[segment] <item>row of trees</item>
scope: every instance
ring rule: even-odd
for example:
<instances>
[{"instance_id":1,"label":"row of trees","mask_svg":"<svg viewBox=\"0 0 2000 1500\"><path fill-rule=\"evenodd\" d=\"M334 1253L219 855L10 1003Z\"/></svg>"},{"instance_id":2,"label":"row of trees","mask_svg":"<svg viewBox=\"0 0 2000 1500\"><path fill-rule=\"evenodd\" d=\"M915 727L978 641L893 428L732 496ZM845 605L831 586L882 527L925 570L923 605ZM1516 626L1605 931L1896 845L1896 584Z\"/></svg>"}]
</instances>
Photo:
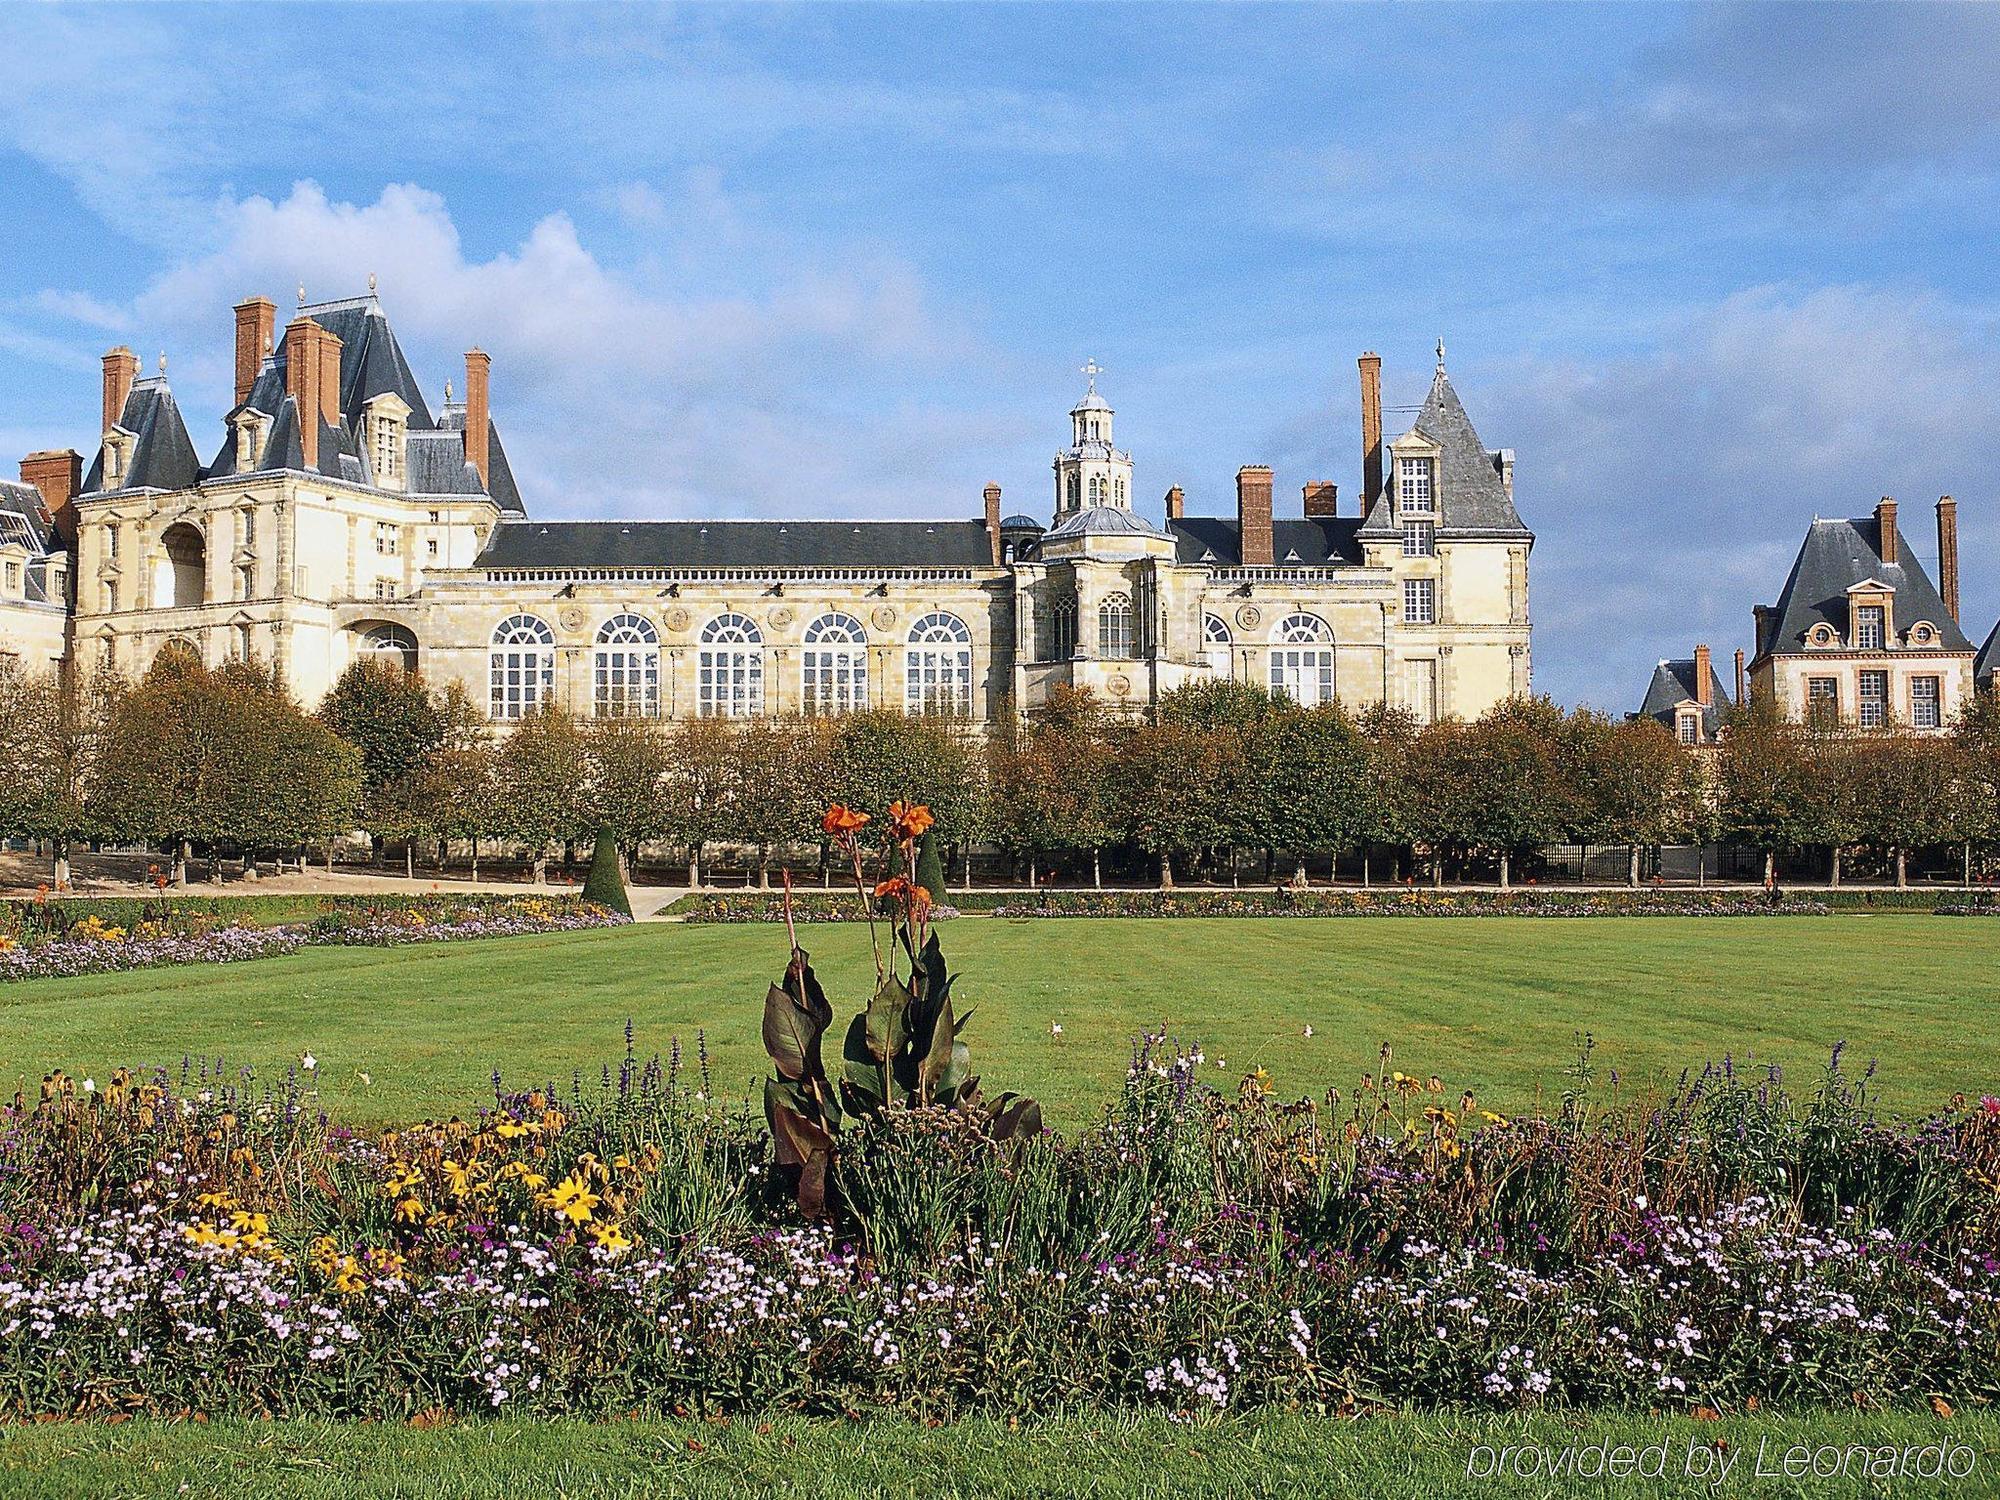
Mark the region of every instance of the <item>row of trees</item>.
<instances>
[{"instance_id":1,"label":"row of trees","mask_svg":"<svg viewBox=\"0 0 2000 1500\"><path fill-rule=\"evenodd\" d=\"M49 842L59 863L78 839L144 841L172 853L178 879L192 847L284 850L330 842L361 828L383 847L470 844L474 863L496 841L527 850L541 879L552 851L609 827L624 850L663 843L686 851L693 880L714 845L753 849L761 872L776 851L818 843L821 812L834 800L873 810L906 795L929 802L960 860L977 844L1010 852L1032 877L1054 860L1147 855L1164 881L1256 849L1276 876L1319 856L1359 855L1363 871L1445 877L1477 868L1507 883L1536 851L1552 845L1624 846L1634 884L1647 847L1725 842L1765 852L1825 849L1837 880L1844 851L1873 850L1903 878L1910 850L2000 845L2000 709L1983 698L1949 736L1861 735L1790 723L1755 705L1736 712L1719 755L1693 752L1660 725L1516 699L1473 721L1419 725L1399 710L1303 709L1244 683L1205 684L1170 694L1145 724L1114 718L1086 694L1062 694L1026 722L990 736L948 719L871 712L834 718L664 723L632 717L584 720L547 708L496 739L473 703L382 662L357 663L313 715L304 714L263 667L166 661L136 686L0 672L0 745L14 774L0 781L0 830Z\"/></svg>"}]
</instances>

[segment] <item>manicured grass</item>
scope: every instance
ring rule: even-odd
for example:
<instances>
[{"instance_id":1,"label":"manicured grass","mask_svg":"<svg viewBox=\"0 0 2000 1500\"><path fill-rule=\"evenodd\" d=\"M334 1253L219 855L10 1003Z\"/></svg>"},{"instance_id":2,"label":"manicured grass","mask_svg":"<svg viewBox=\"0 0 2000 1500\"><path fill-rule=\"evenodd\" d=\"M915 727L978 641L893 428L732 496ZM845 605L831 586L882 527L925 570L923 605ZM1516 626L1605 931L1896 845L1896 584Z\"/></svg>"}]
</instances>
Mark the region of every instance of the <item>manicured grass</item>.
<instances>
[{"instance_id":1,"label":"manicured grass","mask_svg":"<svg viewBox=\"0 0 2000 1500\"><path fill-rule=\"evenodd\" d=\"M1561 1089L1581 1031L1595 1034L1600 1085L1616 1067L1626 1088L1655 1084L1710 1056L1775 1060L1806 1081L1844 1037L1851 1067L1879 1057L1881 1098L1893 1110L1924 1112L1957 1091L2000 1090L2000 921L1872 914L1821 918L1041 920L958 919L944 929L960 1004L977 1008L968 1038L989 1089L1025 1089L1044 1099L1056 1124L1081 1124L1112 1095L1135 1033L1157 1024L1204 1043L1219 1082L1263 1065L1288 1095L1352 1086L1386 1039L1405 1071L1441 1075L1505 1109ZM785 936L777 926L656 926L396 949L329 949L233 966L176 968L0 987L0 1085L33 1088L49 1065L102 1074L118 1061L149 1065L207 1053L275 1072L310 1049L328 1108L356 1122L399 1121L474 1107L489 1095L492 1069L521 1085L616 1061L631 1016L642 1055L706 1028L719 1095L737 1097L765 1067L757 1034L764 990L782 968ZM843 1024L873 985L865 927L832 924L803 930Z\"/></svg>"},{"instance_id":2,"label":"manicured grass","mask_svg":"<svg viewBox=\"0 0 2000 1500\"><path fill-rule=\"evenodd\" d=\"M2000 1420L1986 1413L1939 1421L1927 1416L1849 1413L1788 1420L1732 1417L1710 1423L1609 1413L1518 1418L1445 1416L1333 1419L1284 1416L1189 1424L1099 1416L1012 1427L974 1420L935 1430L887 1423L814 1424L781 1417L767 1422L485 1423L430 1429L302 1423L63 1425L0 1429L0 1492L25 1500L104 1495L365 1500L450 1500L475 1495L598 1497L761 1495L871 1497L1331 1497L1424 1500L1446 1495L1629 1496L1748 1493L1762 1497L1993 1494L2000 1463ZM1848 1458L1849 1478L1786 1479L1781 1471L1787 1451L1951 1443L1962 1479L1868 1479L1865 1456ZM1602 1444L1666 1447L1640 1463L1649 1477L1532 1479L1486 1478L1500 1448L1533 1444L1551 1452ZM1710 1488L1720 1443L1734 1463L1728 1482Z\"/></svg>"}]
</instances>

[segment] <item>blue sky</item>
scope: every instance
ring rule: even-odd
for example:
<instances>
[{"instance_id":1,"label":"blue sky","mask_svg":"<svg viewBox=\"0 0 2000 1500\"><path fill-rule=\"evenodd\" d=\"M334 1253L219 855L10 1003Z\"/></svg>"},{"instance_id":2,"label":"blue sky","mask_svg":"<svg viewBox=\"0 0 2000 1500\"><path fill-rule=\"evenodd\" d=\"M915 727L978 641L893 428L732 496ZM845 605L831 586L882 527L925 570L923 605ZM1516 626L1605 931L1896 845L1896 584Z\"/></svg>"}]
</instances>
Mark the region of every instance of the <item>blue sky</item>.
<instances>
[{"instance_id":1,"label":"blue sky","mask_svg":"<svg viewBox=\"0 0 2000 1500\"><path fill-rule=\"evenodd\" d=\"M1534 529L1535 686L1564 700L1633 708L1657 657L1747 644L1752 603L1771 600L1812 515L1857 515L1894 493L1919 554L1931 557L1930 501L1960 497L1968 632L1979 641L2000 608L2000 454L1991 419L2000 355L1992 263L2000 219L2000 9L1964 7L1273 7L175 8L0 12L0 45L20 61L0 104L0 446L94 445L99 353L112 342L170 356L169 373L204 453L220 442L236 299L358 293L370 276L433 395L475 341L494 354L494 407L532 510L543 515L976 515L985 481L1038 515L1086 356L1100 360L1145 507L1178 482L1196 511L1228 512L1239 464L1272 463L1282 507L1315 477L1359 489L1355 354L1380 350L1392 407L1421 399L1437 337L1486 444L1516 448L1518 506Z\"/></svg>"}]
</instances>

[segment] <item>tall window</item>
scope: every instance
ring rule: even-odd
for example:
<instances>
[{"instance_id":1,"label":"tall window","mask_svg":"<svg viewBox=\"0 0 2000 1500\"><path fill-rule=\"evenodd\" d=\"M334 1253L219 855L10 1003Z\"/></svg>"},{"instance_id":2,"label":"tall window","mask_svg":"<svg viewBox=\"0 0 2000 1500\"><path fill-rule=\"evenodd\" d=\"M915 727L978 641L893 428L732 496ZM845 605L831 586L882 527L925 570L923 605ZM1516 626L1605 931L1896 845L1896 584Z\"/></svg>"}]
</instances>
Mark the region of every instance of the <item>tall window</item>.
<instances>
[{"instance_id":1,"label":"tall window","mask_svg":"<svg viewBox=\"0 0 2000 1500\"><path fill-rule=\"evenodd\" d=\"M389 556L399 555L400 532L394 523L377 521L374 528L375 549L378 555Z\"/></svg>"},{"instance_id":2,"label":"tall window","mask_svg":"<svg viewBox=\"0 0 2000 1500\"><path fill-rule=\"evenodd\" d=\"M1434 509L1433 464L1431 459L1405 457L1398 461L1398 499L1401 510L1406 513L1430 514Z\"/></svg>"},{"instance_id":3,"label":"tall window","mask_svg":"<svg viewBox=\"0 0 2000 1500\"><path fill-rule=\"evenodd\" d=\"M505 618L494 632L490 654L490 717L500 720L519 720L553 697L554 655L553 633L542 620L526 613Z\"/></svg>"},{"instance_id":4,"label":"tall window","mask_svg":"<svg viewBox=\"0 0 2000 1500\"><path fill-rule=\"evenodd\" d=\"M402 625L384 623L370 627L361 634L360 654L370 659L395 665L406 671L414 671L417 663L417 642L412 632Z\"/></svg>"},{"instance_id":5,"label":"tall window","mask_svg":"<svg viewBox=\"0 0 2000 1500\"><path fill-rule=\"evenodd\" d=\"M1205 613L1203 621L1204 656L1212 673L1219 678L1225 679L1233 676L1232 637L1227 625L1219 616Z\"/></svg>"},{"instance_id":6,"label":"tall window","mask_svg":"<svg viewBox=\"0 0 2000 1500\"><path fill-rule=\"evenodd\" d=\"M1302 706L1310 707L1333 701L1335 684L1335 662L1332 631L1318 616L1301 612L1284 617L1274 633L1270 662L1270 690L1275 694L1281 693Z\"/></svg>"},{"instance_id":7,"label":"tall window","mask_svg":"<svg viewBox=\"0 0 2000 1500\"><path fill-rule=\"evenodd\" d=\"M636 614L621 613L605 621L596 638L593 675L594 709L598 717L656 717L659 712L659 648L657 631L650 621Z\"/></svg>"},{"instance_id":8,"label":"tall window","mask_svg":"<svg viewBox=\"0 0 2000 1500\"><path fill-rule=\"evenodd\" d=\"M972 709L972 648L970 631L963 621L948 612L937 611L920 618L912 628L906 653L906 709L911 712L935 712L968 715Z\"/></svg>"},{"instance_id":9,"label":"tall window","mask_svg":"<svg viewBox=\"0 0 2000 1500\"><path fill-rule=\"evenodd\" d=\"M1403 584L1404 600L1404 623L1422 625L1434 624L1436 619L1436 581L1431 579L1406 579Z\"/></svg>"},{"instance_id":10,"label":"tall window","mask_svg":"<svg viewBox=\"0 0 2000 1500\"><path fill-rule=\"evenodd\" d=\"M820 616L809 625L804 636L801 703L806 712L818 714L844 713L867 707L865 632L859 621L846 614L836 612Z\"/></svg>"},{"instance_id":11,"label":"tall window","mask_svg":"<svg viewBox=\"0 0 2000 1500\"><path fill-rule=\"evenodd\" d=\"M1108 595L1101 602L1098 617L1098 652L1103 658L1128 659L1135 657L1134 612L1130 595L1118 590Z\"/></svg>"},{"instance_id":12,"label":"tall window","mask_svg":"<svg viewBox=\"0 0 2000 1500\"><path fill-rule=\"evenodd\" d=\"M1806 707L1808 719L1826 718L1837 721L1839 716L1839 683L1836 677L1812 677L1807 680L1807 698Z\"/></svg>"},{"instance_id":13,"label":"tall window","mask_svg":"<svg viewBox=\"0 0 2000 1500\"><path fill-rule=\"evenodd\" d=\"M1435 555L1435 523L1427 520L1406 520L1402 527L1403 555L1407 557L1429 557Z\"/></svg>"},{"instance_id":14,"label":"tall window","mask_svg":"<svg viewBox=\"0 0 2000 1500\"><path fill-rule=\"evenodd\" d=\"M1683 712L1678 719L1678 736L1681 743L1691 745L1699 743L1699 718L1695 712Z\"/></svg>"},{"instance_id":15,"label":"tall window","mask_svg":"<svg viewBox=\"0 0 2000 1500\"><path fill-rule=\"evenodd\" d=\"M1912 703L1911 724L1916 729L1936 729L1941 727L1941 678L1934 676L1921 676L1911 680Z\"/></svg>"},{"instance_id":16,"label":"tall window","mask_svg":"<svg viewBox=\"0 0 2000 1500\"><path fill-rule=\"evenodd\" d=\"M1067 660L1074 657L1077 649L1077 606L1074 599L1066 597L1058 600L1050 609L1050 660Z\"/></svg>"},{"instance_id":17,"label":"tall window","mask_svg":"<svg viewBox=\"0 0 2000 1500\"><path fill-rule=\"evenodd\" d=\"M1405 668L1405 683L1406 705L1419 723L1427 724L1434 721L1438 713L1437 690L1437 665L1435 660L1424 659L1407 662Z\"/></svg>"},{"instance_id":18,"label":"tall window","mask_svg":"<svg viewBox=\"0 0 2000 1500\"><path fill-rule=\"evenodd\" d=\"M1865 650L1878 650L1883 648L1885 629L1885 611L1883 606L1877 605L1857 606L1855 624L1855 648Z\"/></svg>"},{"instance_id":19,"label":"tall window","mask_svg":"<svg viewBox=\"0 0 2000 1500\"><path fill-rule=\"evenodd\" d=\"M1863 671L1858 674L1858 722L1862 728L1880 728L1887 722L1888 674L1884 671Z\"/></svg>"},{"instance_id":20,"label":"tall window","mask_svg":"<svg viewBox=\"0 0 2000 1500\"><path fill-rule=\"evenodd\" d=\"M703 628L699 653L698 712L701 717L753 717L763 712L763 657L761 633L753 620L732 611L718 616Z\"/></svg>"}]
</instances>

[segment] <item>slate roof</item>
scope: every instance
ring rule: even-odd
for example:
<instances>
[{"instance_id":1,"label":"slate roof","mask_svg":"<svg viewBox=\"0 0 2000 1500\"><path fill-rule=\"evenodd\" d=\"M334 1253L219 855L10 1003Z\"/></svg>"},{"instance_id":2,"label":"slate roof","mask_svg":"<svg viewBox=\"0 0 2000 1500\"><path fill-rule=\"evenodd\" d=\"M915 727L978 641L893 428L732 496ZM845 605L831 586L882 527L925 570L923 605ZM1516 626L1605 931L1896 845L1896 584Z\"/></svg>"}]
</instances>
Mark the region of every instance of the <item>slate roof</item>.
<instances>
[{"instance_id":1,"label":"slate roof","mask_svg":"<svg viewBox=\"0 0 2000 1500\"><path fill-rule=\"evenodd\" d=\"M1317 517L1313 518L1275 518L1272 523L1274 560L1278 565L1359 566L1364 558L1358 537L1362 523L1354 517ZM1176 562L1228 567L1241 566L1240 522L1234 517L1185 517L1167 522L1167 530L1176 542Z\"/></svg>"},{"instance_id":2,"label":"slate roof","mask_svg":"<svg viewBox=\"0 0 2000 1500\"><path fill-rule=\"evenodd\" d=\"M175 490L197 485L203 472L186 427L164 375L136 381L128 393L117 426L135 436L131 461L119 487L126 490L149 489ZM104 449L101 445L81 488L85 493L103 490Z\"/></svg>"},{"instance_id":3,"label":"slate roof","mask_svg":"<svg viewBox=\"0 0 2000 1500\"><path fill-rule=\"evenodd\" d=\"M1895 588L1894 629L1900 638L1918 621L1928 621L1938 629L1942 650L1972 651L1971 643L1949 613L1906 538L1898 528L1898 563L1890 566L1881 559L1879 524L1874 516L1853 519L1815 520L1810 526L1777 603L1765 617L1756 646L1756 656L1804 653L1806 633L1817 623L1828 623L1845 642L1849 637L1847 589L1872 578Z\"/></svg>"},{"instance_id":4,"label":"slate roof","mask_svg":"<svg viewBox=\"0 0 2000 1500\"><path fill-rule=\"evenodd\" d=\"M0 542L20 542L24 528L29 552L23 580L25 597L30 603L61 604L67 601L52 597L49 588L49 573L52 561L67 555L39 490L32 485L0 480L0 510L7 518L0 526Z\"/></svg>"},{"instance_id":5,"label":"slate roof","mask_svg":"<svg viewBox=\"0 0 2000 1500\"><path fill-rule=\"evenodd\" d=\"M1438 445L1441 451L1436 477L1437 531L1534 539L1517 514L1500 473L1498 455L1483 446L1458 395L1440 363L1429 394L1412 428ZM1385 537L1397 533L1389 505L1377 504L1362 531L1368 537ZM1393 486L1393 473L1384 477Z\"/></svg>"},{"instance_id":6,"label":"slate roof","mask_svg":"<svg viewBox=\"0 0 2000 1500\"><path fill-rule=\"evenodd\" d=\"M618 567L703 569L992 567L992 550L983 521L536 521L518 518L498 525L475 566L483 568L579 568Z\"/></svg>"},{"instance_id":7,"label":"slate roof","mask_svg":"<svg viewBox=\"0 0 2000 1500\"><path fill-rule=\"evenodd\" d=\"M1695 659L1664 659L1656 667L1637 716L1653 718L1671 730L1677 729L1675 709L1678 704L1697 699ZM1729 700L1721 678L1710 663L1710 703L1702 712L1703 740L1712 742L1718 737L1723 711Z\"/></svg>"},{"instance_id":8,"label":"slate roof","mask_svg":"<svg viewBox=\"0 0 2000 1500\"><path fill-rule=\"evenodd\" d=\"M1996 667L2000 667L2000 622L1996 624L1977 653L1974 664L1975 682L1983 686L1991 686Z\"/></svg>"},{"instance_id":9,"label":"slate roof","mask_svg":"<svg viewBox=\"0 0 2000 1500\"><path fill-rule=\"evenodd\" d=\"M1071 512L1060 519L1041 538L1043 544L1083 535L1137 536L1157 539L1164 535L1142 517L1126 509L1103 505L1093 505Z\"/></svg>"}]
</instances>

